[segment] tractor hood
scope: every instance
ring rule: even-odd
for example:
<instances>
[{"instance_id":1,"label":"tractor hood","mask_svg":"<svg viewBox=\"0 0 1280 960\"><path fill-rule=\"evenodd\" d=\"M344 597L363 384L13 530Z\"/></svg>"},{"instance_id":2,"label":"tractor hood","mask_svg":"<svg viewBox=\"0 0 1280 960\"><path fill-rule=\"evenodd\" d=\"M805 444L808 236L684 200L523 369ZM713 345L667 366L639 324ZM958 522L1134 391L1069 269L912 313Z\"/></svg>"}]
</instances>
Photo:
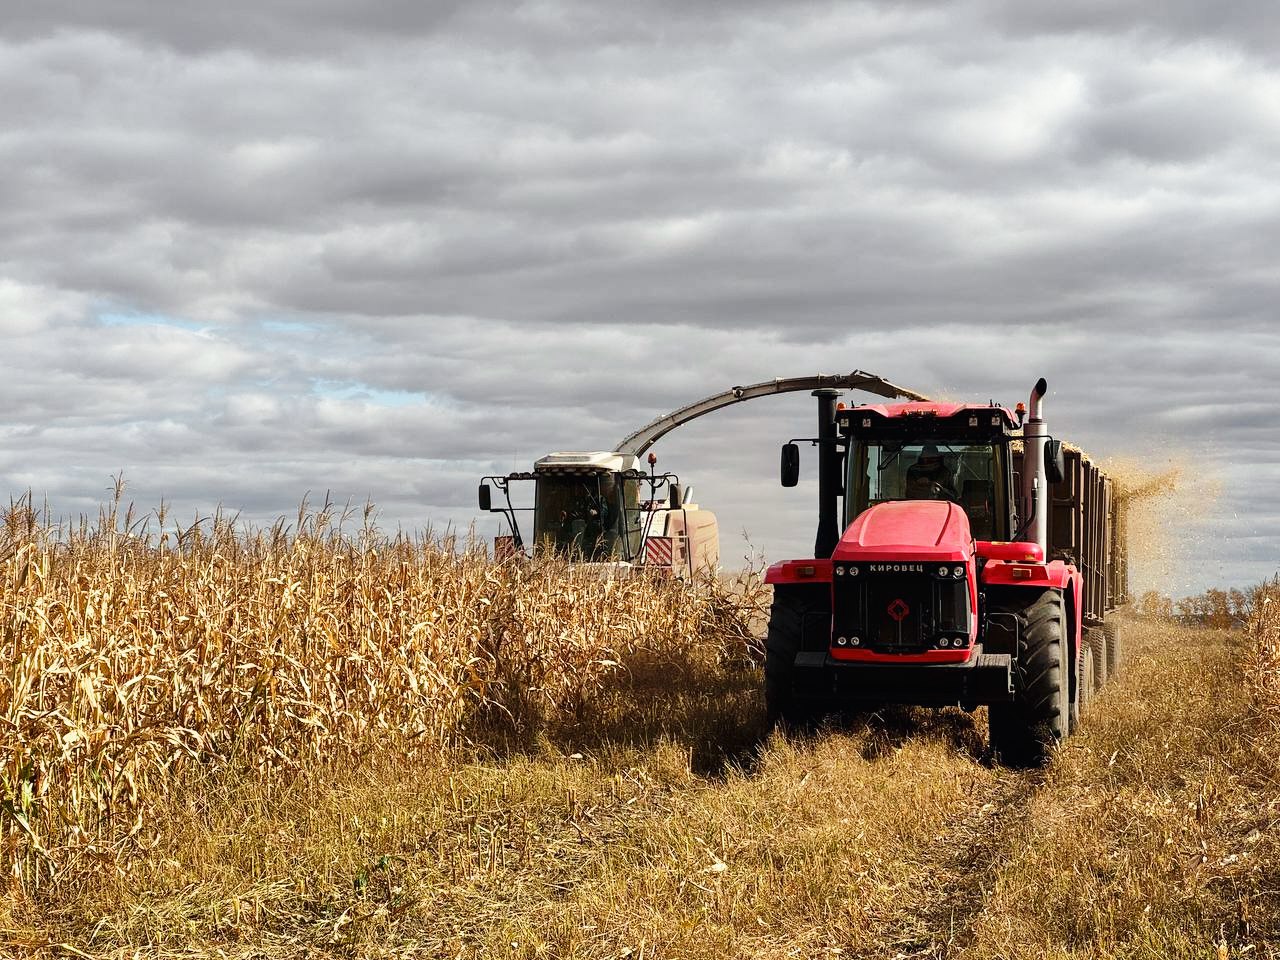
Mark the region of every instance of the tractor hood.
<instances>
[{"instance_id":1,"label":"tractor hood","mask_svg":"<svg viewBox=\"0 0 1280 960\"><path fill-rule=\"evenodd\" d=\"M865 511L849 526L833 552L832 559L836 561L968 561L974 552L967 514L958 506L947 501L910 500L879 503Z\"/></svg>"}]
</instances>

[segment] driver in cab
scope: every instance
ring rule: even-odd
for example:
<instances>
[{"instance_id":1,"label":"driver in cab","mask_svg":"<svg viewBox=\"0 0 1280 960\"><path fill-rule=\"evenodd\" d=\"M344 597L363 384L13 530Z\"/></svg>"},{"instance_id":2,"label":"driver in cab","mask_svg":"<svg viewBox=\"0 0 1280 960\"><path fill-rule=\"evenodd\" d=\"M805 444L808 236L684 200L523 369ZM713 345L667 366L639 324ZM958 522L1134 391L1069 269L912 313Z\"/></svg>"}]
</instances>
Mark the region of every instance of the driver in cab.
<instances>
[{"instance_id":1,"label":"driver in cab","mask_svg":"<svg viewBox=\"0 0 1280 960\"><path fill-rule=\"evenodd\" d=\"M951 476L943 457L936 445L928 444L922 448L916 462L907 469L905 494L908 499L958 500L958 494L953 485Z\"/></svg>"}]
</instances>

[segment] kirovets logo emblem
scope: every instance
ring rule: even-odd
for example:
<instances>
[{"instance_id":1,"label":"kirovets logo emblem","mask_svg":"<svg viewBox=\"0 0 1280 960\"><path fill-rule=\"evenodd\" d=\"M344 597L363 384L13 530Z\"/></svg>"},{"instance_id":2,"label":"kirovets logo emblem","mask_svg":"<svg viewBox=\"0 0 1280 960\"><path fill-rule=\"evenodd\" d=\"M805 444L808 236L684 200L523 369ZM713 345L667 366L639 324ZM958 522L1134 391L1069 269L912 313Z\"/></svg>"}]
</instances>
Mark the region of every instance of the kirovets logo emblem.
<instances>
[{"instance_id":1,"label":"kirovets logo emblem","mask_svg":"<svg viewBox=\"0 0 1280 960\"><path fill-rule=\"evenodd\" d=\"M910 613L910 608L905 601L900 598L890 603L887 609L889 616L899 623L903 621Z\"/></svg>"}]
</instances>

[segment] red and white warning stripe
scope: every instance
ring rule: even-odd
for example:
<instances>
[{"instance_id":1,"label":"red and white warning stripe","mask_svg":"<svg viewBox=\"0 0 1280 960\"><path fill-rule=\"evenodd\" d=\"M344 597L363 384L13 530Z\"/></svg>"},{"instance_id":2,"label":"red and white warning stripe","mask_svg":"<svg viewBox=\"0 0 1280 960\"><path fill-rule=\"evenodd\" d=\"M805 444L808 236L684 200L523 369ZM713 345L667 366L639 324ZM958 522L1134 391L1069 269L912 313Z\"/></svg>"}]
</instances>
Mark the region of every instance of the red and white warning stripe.
<instances>
[{"instance_id":1,"label":"red and white warning stripe","mask_svg":"<svg viewBox=\"0 0 1280 960\"><path fill-rule=\"evenodd\" d=\"M672 565L673 555L673 539L669 537L648 537L645 543L647 565L668 567Z\"/></svg>"}]
</instances>

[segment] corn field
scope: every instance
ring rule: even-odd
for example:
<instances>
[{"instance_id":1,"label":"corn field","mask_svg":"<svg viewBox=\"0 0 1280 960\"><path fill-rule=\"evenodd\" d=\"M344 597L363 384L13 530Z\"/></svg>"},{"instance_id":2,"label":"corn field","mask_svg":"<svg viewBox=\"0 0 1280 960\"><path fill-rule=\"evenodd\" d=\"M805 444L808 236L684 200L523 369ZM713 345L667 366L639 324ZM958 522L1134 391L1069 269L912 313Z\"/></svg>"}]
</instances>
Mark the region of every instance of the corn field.
<instances>
[{"instance_id":1,"label":"corn field","mask_svg":"<svg viewBox=\"0 0 1280 960\"><path fill-rule=\"evenodd\" d=\"M1255 596L1251 628L1255 638L1255 662L1251 677L1260 714L1268 718L1280 729L1280 576L1260 587Z\"/></svg>"},{"instance_id":2,"label":"corn field","mask_svg":"<svg viewBox=\"0 0 1280 960\"><path fill-rule=\"evenodd\" d=\"M189 771L282 770L390 750L412 759L444 758L478 728L526 731L548 722L589 722L594 695L631 672L692 661L750 657L750 620L760 614L764 590L750 573L736 583L713 580L688 585L645 578L609 579L556 563L493 563L480 548L451 539L381 535L367 523L351 534L329 508L300 512L297 524L247 532L221 515L177 530L160 515L139 519L120 509L119 498L95 520L70 529L50 527L25 501L6 511L0 537L0 659L0 861L15 893L32 892L78 869L127 861L151 799L162 796Z\"/></svg>"}]
</instances>

